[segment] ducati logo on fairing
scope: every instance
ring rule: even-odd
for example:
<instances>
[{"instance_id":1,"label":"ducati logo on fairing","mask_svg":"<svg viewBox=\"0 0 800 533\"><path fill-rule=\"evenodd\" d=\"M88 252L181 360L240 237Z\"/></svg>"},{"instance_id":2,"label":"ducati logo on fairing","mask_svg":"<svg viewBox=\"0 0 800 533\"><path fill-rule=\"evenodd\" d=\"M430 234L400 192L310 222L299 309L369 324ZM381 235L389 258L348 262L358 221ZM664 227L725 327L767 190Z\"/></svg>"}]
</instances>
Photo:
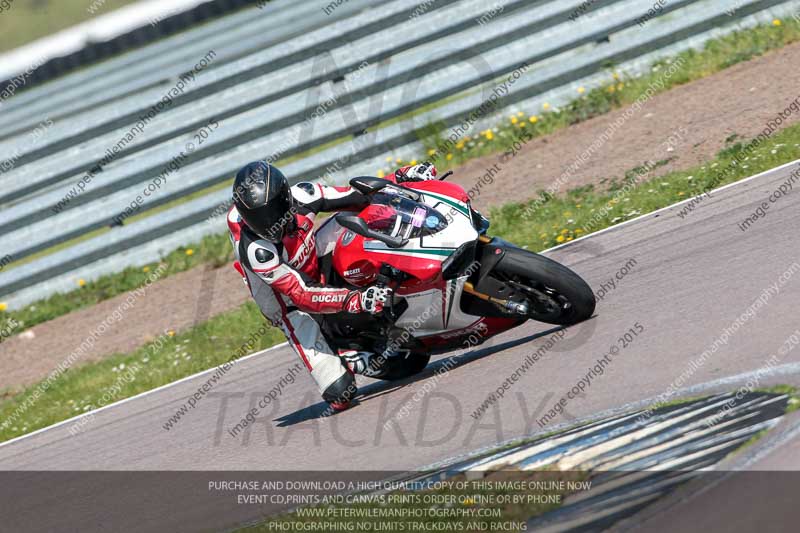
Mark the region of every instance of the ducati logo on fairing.
<instances>
[{"instance_id":1,"label":"ducati logo on fairing","mask_svg":"<svg viewBox=\"0 0 800 533\"><path fill-rule=\"evenodd\" d=\"M319 295L312 295L312 302L336 303L345 301L346 294L323 294Z\"/></svg>"}]
</instances>

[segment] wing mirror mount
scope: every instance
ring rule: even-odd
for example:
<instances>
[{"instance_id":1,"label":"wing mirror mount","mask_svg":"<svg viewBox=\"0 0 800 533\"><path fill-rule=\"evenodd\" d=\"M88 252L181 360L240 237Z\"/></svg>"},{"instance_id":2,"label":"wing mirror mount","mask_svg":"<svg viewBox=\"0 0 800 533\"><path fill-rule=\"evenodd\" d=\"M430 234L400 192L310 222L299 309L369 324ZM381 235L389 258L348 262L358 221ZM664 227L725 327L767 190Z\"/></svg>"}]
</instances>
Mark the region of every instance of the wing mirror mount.
<instances>
[{"instance_id":1,"label":"wing mirror mount","mask_svg":"<svg viewBox=\"0 0 800 533\"><path fill-rule=\"evenodd\" d=\"M341 226L355 233L364 237L377 240L384 243L391 248L400 248L406 245L409 240L384 234L371 229L367 225L366 221L358 216L350 215L337 215L336 220Z\"/></svg>"}]
</instances>

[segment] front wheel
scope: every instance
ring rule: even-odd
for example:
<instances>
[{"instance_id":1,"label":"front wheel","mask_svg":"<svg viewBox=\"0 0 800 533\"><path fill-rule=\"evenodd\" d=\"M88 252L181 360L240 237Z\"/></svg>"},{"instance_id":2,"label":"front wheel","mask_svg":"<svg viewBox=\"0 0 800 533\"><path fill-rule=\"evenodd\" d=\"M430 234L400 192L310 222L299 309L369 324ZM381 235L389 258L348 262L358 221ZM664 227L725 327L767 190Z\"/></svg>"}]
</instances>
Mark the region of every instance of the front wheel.
<instances>
[{"instance_id":1,"label":"front wheel","mask_svg":"<svg viewBox=\"0 0 800 533\"><path fill-rule=\"evenodd\" d=\"M569 325L583 321L591 317L595 309L596 301L593 292L587 283L577 274L568 268L553 260L538 254L517 248L504 248L505 255L493 269L491 276L509 285L520 295L524 295L529 307L528 318L550 324Z\"/></svg>"}]
</instances>

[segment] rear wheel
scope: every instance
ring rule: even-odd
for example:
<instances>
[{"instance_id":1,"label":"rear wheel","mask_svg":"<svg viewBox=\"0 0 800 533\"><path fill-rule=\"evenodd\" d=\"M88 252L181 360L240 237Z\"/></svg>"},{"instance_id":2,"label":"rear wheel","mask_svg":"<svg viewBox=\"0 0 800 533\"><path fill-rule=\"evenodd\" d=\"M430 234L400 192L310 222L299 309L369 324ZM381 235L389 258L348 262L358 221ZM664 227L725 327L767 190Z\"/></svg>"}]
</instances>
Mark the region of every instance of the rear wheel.
<instances>
[{"instance_id":1,"label":"rear wheel","mask_svg":"<svg viewBox=\"0 0 800 533\"><path fill-rule=\"evenodd\" d=\"M571 325L585 320L591 317L595 309L596 301L592 290L582 278L570 269L544 256L518 248L504 248L505 254L493 270L491 276L506 283L519 295L523 295L529 306L528 318L535 320L556 325Z\"/></svg>"}]
</instances>

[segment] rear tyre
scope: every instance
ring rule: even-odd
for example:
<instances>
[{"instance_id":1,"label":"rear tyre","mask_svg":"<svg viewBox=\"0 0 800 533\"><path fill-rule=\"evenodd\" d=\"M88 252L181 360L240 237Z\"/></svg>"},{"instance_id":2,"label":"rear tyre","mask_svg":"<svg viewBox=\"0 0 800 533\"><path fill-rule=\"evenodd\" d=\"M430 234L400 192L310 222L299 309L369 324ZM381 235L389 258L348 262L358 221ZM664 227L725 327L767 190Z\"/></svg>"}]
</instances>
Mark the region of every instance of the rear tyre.
<instances>
[{"instance_id":1,"label":"rear tyre","mask_svg":"<svg viewBox=\"0 0 800 533\"><path fill-rule=\"evenodd\" d=\"M570 325L589 319L595 310L596 302L592 289L579 275L559 263L541 255L518 248L504 248L505 254L492 272L492 276L510 285L520 293L524 294L530 305L528 318L547 323L561 325Z\"/></svg>"}]
</instances>

